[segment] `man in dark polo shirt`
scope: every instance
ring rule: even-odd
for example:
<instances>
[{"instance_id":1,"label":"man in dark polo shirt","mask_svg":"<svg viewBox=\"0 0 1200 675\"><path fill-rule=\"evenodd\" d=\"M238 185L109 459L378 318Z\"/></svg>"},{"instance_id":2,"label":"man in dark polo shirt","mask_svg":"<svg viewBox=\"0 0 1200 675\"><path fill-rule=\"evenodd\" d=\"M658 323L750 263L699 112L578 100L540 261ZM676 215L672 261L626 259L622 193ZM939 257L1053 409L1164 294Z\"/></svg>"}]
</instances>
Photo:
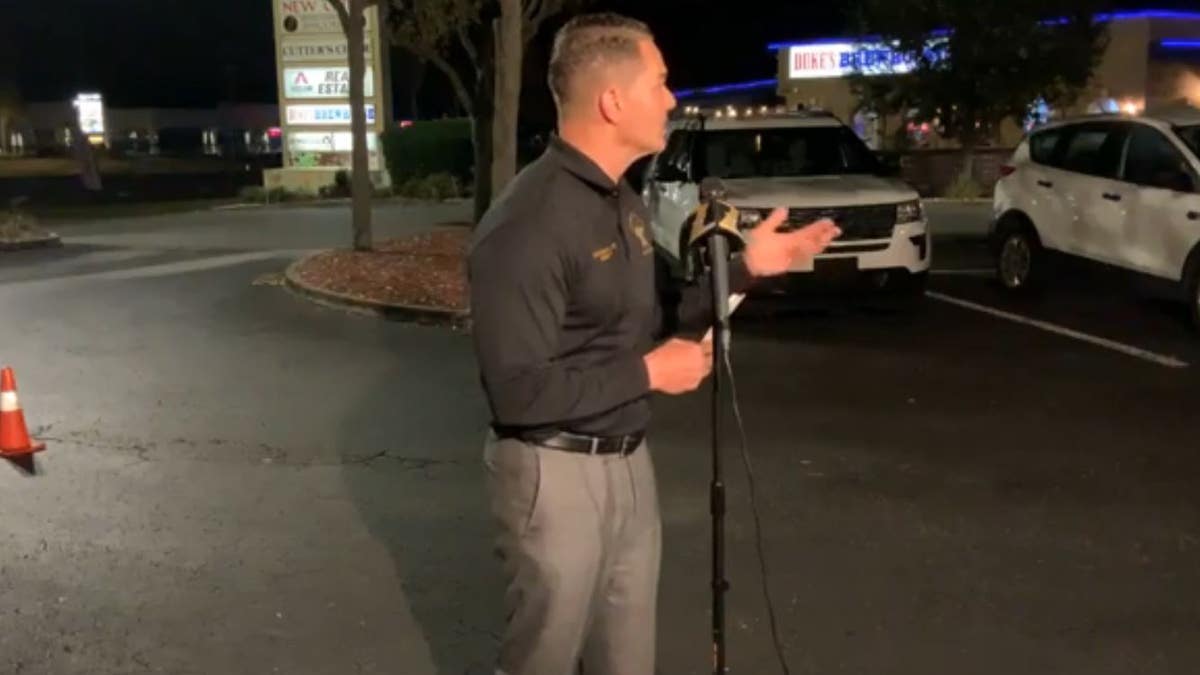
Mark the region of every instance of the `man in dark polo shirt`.
<instances>
[{"instance_id":1,"label":"man in dark polo shirt","mask_svg":"<svg viewBox=\"0 0 1200 675\"><path fill-rule=\"evenodd\" d=\"M652 393L681 394L695 390L711 370L711 343L670 337L682 329L703 330L710 317L710 292L704 285L674 288L654 250L647 209L623 176L634 161L662 150L668 113L676 104L666 85L666 67L646 25L608 13L575 18L556 35L548 80L559 111L558 131L544 155L521 172L493 205L475 231L468 262L474 344L493 423L484 451L491 509L501 528L497 546L507 573L507 617L497 669L505 675L569 675L582 660L586 675L652 675L655 663L656 601L661 551L661 525L653 465L645 439ZM795 258L817 255L840 232L826 220L787 234L775 231L787 214L779 208L750 235L744 254L731 265L731 290L743 290L757 277L783 273Z\"/></svg>"}]
</instances>

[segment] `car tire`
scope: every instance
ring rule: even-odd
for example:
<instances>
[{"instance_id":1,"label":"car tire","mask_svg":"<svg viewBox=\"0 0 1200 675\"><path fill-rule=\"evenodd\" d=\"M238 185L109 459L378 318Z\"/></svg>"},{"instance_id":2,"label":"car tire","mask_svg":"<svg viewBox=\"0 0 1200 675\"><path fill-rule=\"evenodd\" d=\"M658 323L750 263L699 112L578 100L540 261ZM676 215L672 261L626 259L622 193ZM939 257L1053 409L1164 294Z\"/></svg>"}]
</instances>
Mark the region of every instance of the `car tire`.
<instances>
[{"instance_id":1,"label":"car tire","mask_svg":"<svg viewBox=\"0 0 1200 675\"><path fill-rule=\"evenodd\" d=\"M1046 263L1045 252L1035 230L1030 225L1017 221L1012 221L998 230L995 248L995 269L996 279L1003 288L1011 292L1020 293L1032 292L1043 287Z\"/></svg>"}]
</instances>

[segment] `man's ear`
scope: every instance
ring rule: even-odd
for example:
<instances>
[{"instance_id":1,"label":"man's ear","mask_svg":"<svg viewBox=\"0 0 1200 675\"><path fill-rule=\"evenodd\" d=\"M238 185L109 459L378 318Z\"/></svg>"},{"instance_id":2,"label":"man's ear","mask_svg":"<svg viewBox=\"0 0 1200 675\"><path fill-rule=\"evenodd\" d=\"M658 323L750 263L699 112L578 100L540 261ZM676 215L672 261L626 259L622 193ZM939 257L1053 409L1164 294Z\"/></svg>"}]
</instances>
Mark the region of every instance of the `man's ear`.
<instances>
[{"instance_id":1,"label":"man's ear","mask_svg":"<svg viewBox=\"0 0 1200 675\"><path fill-rule=\"evenodd\" d=\"M622 111L622 103L619 91L616 87L611 87L604 90L599 99L600 114L606 122L614 123L620 118Z\"/></svg>"}]
</instances>

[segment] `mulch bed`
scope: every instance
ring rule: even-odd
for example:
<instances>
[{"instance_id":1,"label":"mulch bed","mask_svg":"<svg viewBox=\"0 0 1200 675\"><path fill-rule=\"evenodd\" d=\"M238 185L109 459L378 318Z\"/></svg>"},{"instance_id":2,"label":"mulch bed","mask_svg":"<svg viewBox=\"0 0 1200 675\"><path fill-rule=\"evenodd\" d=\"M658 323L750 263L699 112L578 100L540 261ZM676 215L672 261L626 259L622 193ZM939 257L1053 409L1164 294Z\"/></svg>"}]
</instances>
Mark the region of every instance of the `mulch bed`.
<instances>
[{"instance_id":1,"label":"mulch bed","mask_svg":"<svg viewBox=\"0 0 1200 675\"><path fill-rule=\"evenodd\" d=\"M465 311L468 306L468 292L464 258L471 231L466 227L450 227L408 237L377 241L374 251L333 250L318 254L305 261L296 271L301 280L318 288L387 304Z\"/></svg>"},{"instance_id":2,"label":"mulch bed","mask_svg":"<svg viewBox=\"0 0 1200 675\"><path fill-rule=\"evenodd\" d=\"M56 245L60 243L57 236L38 226L35 221L27 217L13 218L0 215L0 251L13 251L50 245Z\"/></svg>"}]
</instances>

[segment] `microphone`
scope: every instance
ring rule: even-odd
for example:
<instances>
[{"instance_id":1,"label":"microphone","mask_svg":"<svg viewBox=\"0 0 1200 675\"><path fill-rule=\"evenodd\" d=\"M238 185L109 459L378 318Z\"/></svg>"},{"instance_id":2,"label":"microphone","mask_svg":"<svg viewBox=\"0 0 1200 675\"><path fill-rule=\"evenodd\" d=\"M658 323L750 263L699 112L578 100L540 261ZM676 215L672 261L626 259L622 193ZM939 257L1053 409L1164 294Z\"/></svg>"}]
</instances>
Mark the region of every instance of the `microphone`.
<instances>
[{"instance_id":1,"label":"microphone","mask_svg":"<svg viewBox=\"0 0 1200 675\"><path fill-rule=\"evenodd\" d=\"M739 214L736 208L724 201L727 193L720 179L708 176L699 184L700 204L692 218L688 243L689 248L701 263L707 263L711 276L711 288L713 295L714 325L722 329L722 340L728 342L727 325L730 313L729 280L729 260L732 253L745 247L745 241L738 229Z\"/></svg>"}]
</instances>

